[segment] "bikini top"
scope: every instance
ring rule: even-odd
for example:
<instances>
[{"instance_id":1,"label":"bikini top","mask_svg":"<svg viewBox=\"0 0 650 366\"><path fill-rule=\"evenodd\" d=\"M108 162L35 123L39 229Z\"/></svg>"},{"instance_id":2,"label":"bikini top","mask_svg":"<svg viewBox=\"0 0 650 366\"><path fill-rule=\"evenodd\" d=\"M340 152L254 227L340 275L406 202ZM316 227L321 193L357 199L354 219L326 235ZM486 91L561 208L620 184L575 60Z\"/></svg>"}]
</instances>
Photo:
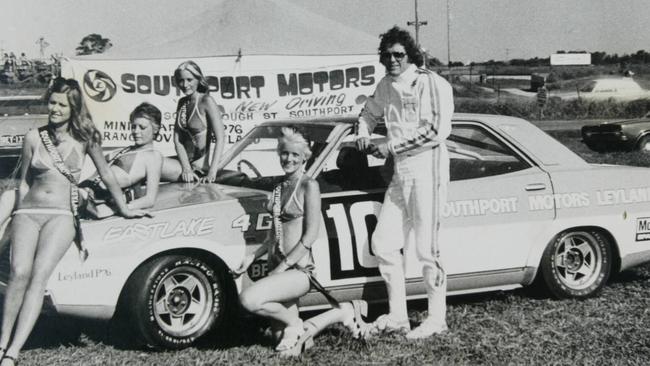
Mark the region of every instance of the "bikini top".
<instances>
[{"instance_id":1,"label":"bikini top","mask_svg":"<svg viewBox=\"0 0 650 366\"><path fill-rule=\"evenodd\" d=\"M297 194L298 186L300 185L299 181L294 188L288 201L281 207L279 217L282 222L287 222L304 216L304 205L301 199L299 199ZM275 188L272 195L272 199L268 200L267 209L269 212L273 213L275 204L275 199L273 199L275 194L280 194L282 188L282 184L278 184ZM276 193L276 189L278 192Z\"/></svg>"},{"instance_id":2,"label":"bikini top","mask_svg":"<svg viewBox=\"0 0 650 366\"><path fill-rule=\"evenodd\" d=\"M60 144L57 148L65 164L77 180L79 179L84 162L85 153L81 151L72 144ZM36 175L42 174L49 170L57 170L53 163L52 159L42 142L39 142L34 151L31 160L30 167L34 170ZM60 147L66 149L65 151L61 151Z\"/></svg>"},{"instance_id":3,"label":"bikini top","mask_svg":"<svg viewBox=\"0 0 650 366\"><path fill-rule=\"evenodd\" d=\"M130 150L131 146L129 148L121 150L109 161L109 165L118 167L125 172L129 179L128 187L135 184L139 181L131 181L131 171L138 157L138 153L146 151L152 151L152 149L142 150Z\"/></svg>"},{"instance_id":4,"label":"bikini top","mask_svg":"<svg viewBox=\"0 0 650 366\"><path fill-rule=\"evenodd\" d=\"M188 116L187 110L187 106L190 102L190 98L187 98L183 103L180 108L178 114L178 125L189 133L195 141L199 136L203 136L207 131L207 123L204 117L202 117L198 110L198 100L194 105L192 112ZM196 122L197 119L201 123L198 123L198 127ZM192 118L196 116L197 117L195 121Z\"/></svg>"}]
</instances>

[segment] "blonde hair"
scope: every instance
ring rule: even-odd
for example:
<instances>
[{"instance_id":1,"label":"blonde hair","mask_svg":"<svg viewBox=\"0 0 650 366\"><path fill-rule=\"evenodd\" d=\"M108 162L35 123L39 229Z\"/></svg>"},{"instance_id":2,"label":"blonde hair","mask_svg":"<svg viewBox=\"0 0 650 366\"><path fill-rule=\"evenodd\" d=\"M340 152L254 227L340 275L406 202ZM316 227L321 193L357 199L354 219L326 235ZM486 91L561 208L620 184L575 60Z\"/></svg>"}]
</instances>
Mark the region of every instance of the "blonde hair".
<instances>
[{"instance_id":1,"label":"blonde hair","mask_svg":"<svg viewBox=\"0 0 650 366\"><path fill-rule=\"evenodd\" d=\"M281 132L282 136L278 138L278 142L277 151L279 155L282 148L285 144L290 143L294 143L299 145L302 147L305 158L307 160L311 157L312 153L310 148L309 143L305 137L296 128L290 127L282 127Z\"/></svg>"},{"instance_id":2,"label":"blonde hair","mask_svg":"<svg viewBox=\"0 0 650 366\"><path fill-rule=\"evenodd\" d=\"M199 66L192 60L189 60L182 63L175 69L174 74L174 80L177 84L180 77L180 71L187 71L194 76L193 77L199 81L197 91L208 94L209 92L209 85Z\"/></svg>"}]
</instances>

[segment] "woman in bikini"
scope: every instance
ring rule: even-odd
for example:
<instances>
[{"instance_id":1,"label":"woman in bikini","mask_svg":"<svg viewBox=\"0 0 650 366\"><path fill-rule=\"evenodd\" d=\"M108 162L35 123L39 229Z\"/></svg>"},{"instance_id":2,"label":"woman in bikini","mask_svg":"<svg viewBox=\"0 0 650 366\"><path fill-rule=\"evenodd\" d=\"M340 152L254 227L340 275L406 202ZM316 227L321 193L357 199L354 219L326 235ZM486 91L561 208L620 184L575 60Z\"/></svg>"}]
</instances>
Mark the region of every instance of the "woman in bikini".
<instances>
[{"instance_id":1,"label":"woman in bikini","mask_svg":"<svg viewBox=\"0 0 650 366\"><path fill-rule=\"evenodd\" d=\"M49 123L45 127L28 131L25 137L21 158L20 177L11 227L11 273L5 296L0 341L1 366L14 365L18 354L30 333L40 313L46 284L52 272L73 241L82 250L76 209L78 190L76 185L86 153L90 156L112 195L120 214L125 217L141 217L147 212L128 209L117 183L102 154L100 134L95 127L83 102L81 91L77 82L70 79L56 78L48 92Z\"/></svg>"},{"instance_id":2,"label":"woman in bikini","mask_svg":"<svg viewBox=\"0 0 650 366\"><path fill-rule=\"evenodd\" d=\"M132 209L150 208L154 205L159 186L163 162L163 157L161 153L154 149L153 142L159 132L161 124L161 111L156 107L146 102L137 106L130 114L131 132L134 140L134 144L108 155L106 159L121 188L128 188L146 182L146 194L129 202L127 206ZM94 198L105 198L108 193L100 175L96 175L81 183L81 187L88 187ZM96 207L91 203L95 200L89 200L88 211L96 216L103 216L96 212Z\"/></svg>"},{"instance_id":3,"label":"woman in bikini","mask_svg":"<svg viewBox=\"0 0 650 366\"><path fill-rule=\"evenodd\" d=\"M214 100L209 94L209 87L207 81L198 65L192 61L185 61L179 65L174 74L176 84L185 95L179 100L176 113L177 113L174 135L174 143L177 154L177 158L166 158L163 165L162 179L168 181L181 181L185 182L198 181L214 182L216 178L225 142L225 132L218 106ZM210 162L209 151L213 135L215 136L216 144Z\"/></svg>"},{"instance_id":4,"label":"woman in bikini","mask_svg":"<svg viewBox=\"0 0 650 366\"><path fill-rule=\"evenodd\" d=\"M235 273L242 274L254 260L268 253L269 275L259 280L239 294L241 303L250 312L273 319L284 326L283 337L274 349L285 355L298 355L305 346L311 345L311 338L326 326L340 321L358 333L360 318L366 307L365 302L359 301L341 304L339 308L333 309L310 326L305 326L298 313L298 300L309 291L312 284L317 284L314 275L314 265L311 248L318 235L320 219L320 192L318 184L315 180L303 174L305 165L311 154L308 142L299 132L289 128L284 128L277 148L281 166L285 173L284 179L275 186L267 207L273 215L273 237L253 253L247 256Z\"/></svg>"}]
</instances>

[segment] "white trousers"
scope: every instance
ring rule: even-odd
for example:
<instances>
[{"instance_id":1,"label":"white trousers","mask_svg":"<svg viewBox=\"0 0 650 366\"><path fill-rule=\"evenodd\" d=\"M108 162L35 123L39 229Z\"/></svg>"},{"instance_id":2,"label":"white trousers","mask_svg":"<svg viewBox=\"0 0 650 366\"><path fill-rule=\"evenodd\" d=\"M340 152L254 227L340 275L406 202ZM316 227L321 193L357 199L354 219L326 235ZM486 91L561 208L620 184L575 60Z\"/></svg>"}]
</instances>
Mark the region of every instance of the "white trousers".
<instances>
[{"instance_id":1,"label":"white trousers","mask_svg":"<svg viewBox=\"0 0 650 366\"><path fill-rule=\"evenodd\" d=\"M400 321L408 319L406 300L404 265L404 257L400 251L404 248L411 230L414 234L416 255L422 265L423 277L427 292L429 317L442 324L446 324L446 275L441 262L438 243L438 235L440 208L446 198L446 188L449 177L449 162L445 145L411 156L399 156L395 158L395 171L387 192L380 212L376 229L372 237L372 251L378 259L380 272L386 284L389 300L390 314L393 319Z\"/></svg>"}]
</instances>

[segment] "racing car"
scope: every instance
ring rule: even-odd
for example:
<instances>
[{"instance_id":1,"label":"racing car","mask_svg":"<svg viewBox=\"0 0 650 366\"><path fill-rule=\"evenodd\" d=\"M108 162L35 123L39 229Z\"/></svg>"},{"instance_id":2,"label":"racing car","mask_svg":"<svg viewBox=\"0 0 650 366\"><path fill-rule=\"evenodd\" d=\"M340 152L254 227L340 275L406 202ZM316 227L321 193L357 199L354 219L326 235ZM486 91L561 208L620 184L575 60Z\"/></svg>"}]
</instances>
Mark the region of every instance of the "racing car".
<instances>
[{"instance_id":1,"label":"racing car","mask_svg":"<svg viewBox=\"0 0 650 366\"><path fill-rule=\"evenodd\" d=\"M120 314L142 341L157 348L182 348L194 344L201 336L223 329L223 320L239 308L237 292L268 272L264 260L254 263L245 275L236 278L229 272L240 265L245 256L264 244L272 225L272 215L264 208L274 181L283 174L275 148L283 126L298 127L309 140L313 154L306 166L306 174L318 180L322 196L321 230L313 248L317 278L339 301L361 298L371 302L386 301L386 290L369 243L392 171L391 161L362 154L355 147L352 119L270 121L255 127L224 155L224 166L216 184L162 183L152 217L128 220L116 216L81 223L90 255L83 263L72 245L49 279L46 296L47 307L61 314L108 319ZM596 295L612 274L650 260L650 169L589 164L526 120L496 115L455 114L452 134L447 142L451 159L448 199L444 207L440 236L442 258L448 275L449 295L510 289L542 283L551 295L560 298L583 298ZM426 296L419 265L411 245L405 248L408 297L412 299ZM324 309L330 305L320 292L310 292L299 301L302 310ZM8 253L0 261L0 280L6 284L8 273ZM385 129L379 126L370 137L375 144L385 139Z\"/></svg>"}]
</instances>

